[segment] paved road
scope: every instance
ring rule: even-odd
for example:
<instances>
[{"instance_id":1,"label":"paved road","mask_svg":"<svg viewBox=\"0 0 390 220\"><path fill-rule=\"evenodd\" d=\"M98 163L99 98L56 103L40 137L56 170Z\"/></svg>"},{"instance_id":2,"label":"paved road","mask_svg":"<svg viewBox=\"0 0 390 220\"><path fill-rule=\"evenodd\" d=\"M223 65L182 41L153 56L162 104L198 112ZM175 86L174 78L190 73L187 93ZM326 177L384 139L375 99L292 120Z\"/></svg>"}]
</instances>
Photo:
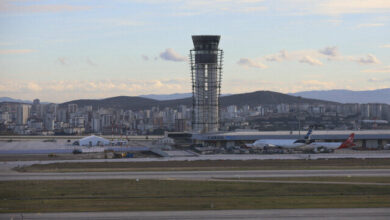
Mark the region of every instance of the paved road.
<instances>
[{"instance_id":1,"label":"paved road","mask_svg":"<svg viewBox=\"0 0 390 220\"><path fill-rule=\"evenodd\" d=\"M59 173L0 173L0 181L19 180L61 180L84 179L137 179L135 178L144 179L185 179L202 180L216 178L238 178L261 177L300 177L323 176L390 176L390 169L365 169L361 170L261 170L239 171L171 171L135 172L81 172Z\"/></svg>"},{"instance_id":2,"label":"paved road","mask_svg":"<svg viewBox=\"0 0 390 220\"><path fill-rule=\"evenodd\" d=\"M148 220L167 219L184 219L188 220L203 219L287 219L340 219L345 220L349 219L357 220L374 219L378 220L385 219L390 219L390 208L361 208L357 209L283 209L261 210L234 210L200 211L169 211L147 212L105 212L57 213L29 214L23 214L23 219L54 219L58 220L67 219L78 219L82 220L87 219L144 219ZM0 214L0 219L22 219L22 215L18 213L16 214Z\"/></svg>"}]
</instances>

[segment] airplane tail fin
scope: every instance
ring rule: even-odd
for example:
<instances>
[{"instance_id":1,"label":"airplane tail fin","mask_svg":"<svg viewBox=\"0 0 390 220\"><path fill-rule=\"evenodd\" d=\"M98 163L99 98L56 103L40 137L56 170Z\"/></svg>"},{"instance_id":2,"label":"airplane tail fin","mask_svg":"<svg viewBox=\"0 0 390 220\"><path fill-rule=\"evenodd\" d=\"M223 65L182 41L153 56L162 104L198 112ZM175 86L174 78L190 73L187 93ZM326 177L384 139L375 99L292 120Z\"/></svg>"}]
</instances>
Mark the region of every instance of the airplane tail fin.
<instances>
[{"instance_id":1,"label":"airplane tail fin","mask_svg":"<svg viewBox=\"0 0 390 220\"><path fill-rule=\"evenodd\" d=\"M304 140L310 140L311 135L312 133L312 129L309 129L307 134L305 135Z\"/></svg>"},{"instance_id":2,"label":"airplane tail fin","mask_svg":"<svg viewBox=\"0 0 390 220\"><path fill-rule=\"evenodd\" d=\"M348 136L347 140L342 143L338 149L348 148L354 146L355 144L353 143L354 139L354 133L351 133L349 137Z\"/></svg>"}]
</instances>

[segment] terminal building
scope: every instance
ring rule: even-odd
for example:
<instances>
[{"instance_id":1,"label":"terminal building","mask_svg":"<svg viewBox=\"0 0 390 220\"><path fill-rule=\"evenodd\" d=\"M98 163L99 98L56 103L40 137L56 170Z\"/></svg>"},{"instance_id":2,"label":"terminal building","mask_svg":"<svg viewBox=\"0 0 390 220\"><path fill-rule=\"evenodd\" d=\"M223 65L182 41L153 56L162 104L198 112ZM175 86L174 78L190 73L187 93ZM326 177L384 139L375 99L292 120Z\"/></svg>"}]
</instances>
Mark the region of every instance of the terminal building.
<instances>
[{"instance_id":1,"label":"terminal building","mask_svg":"<svg viewBox=\"0 0 390 220\"><path fill-rule=\"evenodd\" d=\"M194 144L199 144L203 146L226 147L241 146L248 143L252 143L257 140L262 139L302 139L306 132L292 131L249 131L219 132L219 102L221 91L222 68L223 52L219 47L220 36L216 35L196 35L192 37L194 49L190 50L190 59L192 86L193 107L192 118L192 133L180 132L168 132L167 136L174 139L176 143L185 145ZM351 133L355 133L354 142L357 148L366 149L382 149L386 144L390 144L390 130L359 130L355 131L347 130L341 131L314 131L310 139L323 142L342 142L346 140Z\"/></svg>"},{"instance_id":2,"label":"terminal building","mask_svg":"<svg viewBox=\"0 0 390 220\"><path fill-rule=\"evenodd\" d=\"M202 134L192 134L193 143L205 146L226 147L241 146L248 143L252 143L257 140L262 139L303 139L306 133L305 131L238 131L236 132L222 132ZM390 130L344 130L340 131L336 130L330 131L319 131L314 131L310 139L323 142L342 142L346 140L351 133L355 133L354 143L356 144L355 148L368 149L383 149L386 144L390 144Z\"/></svg>"}]
</instances>

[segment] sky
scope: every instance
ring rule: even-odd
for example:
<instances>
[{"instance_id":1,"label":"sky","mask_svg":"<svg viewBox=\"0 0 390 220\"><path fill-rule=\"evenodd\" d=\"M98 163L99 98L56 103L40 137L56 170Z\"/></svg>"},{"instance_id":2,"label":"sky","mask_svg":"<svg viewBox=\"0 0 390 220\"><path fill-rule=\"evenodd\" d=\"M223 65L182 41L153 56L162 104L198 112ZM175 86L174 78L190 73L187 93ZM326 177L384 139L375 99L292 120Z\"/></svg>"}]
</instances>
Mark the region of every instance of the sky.
<instances>
[{"instance_id":1,"label":"sky","mask_svg":"<svg viewBox=\"0 0 390 220\"><path fill-rule=\"evenodd\" d=\"M78 99L92 99L126 95L186 93L191 92L190 71L188 60L189 50L193 48L191 35L221 35L220 47L224 52L222 86L222 93L240 93L265 90L287 93L300 91L337 89L370 90L390 87L390 0L196 0L0 0L0 96L31 100L35 98L56 103Z\"/></svg>"}]
</instances>

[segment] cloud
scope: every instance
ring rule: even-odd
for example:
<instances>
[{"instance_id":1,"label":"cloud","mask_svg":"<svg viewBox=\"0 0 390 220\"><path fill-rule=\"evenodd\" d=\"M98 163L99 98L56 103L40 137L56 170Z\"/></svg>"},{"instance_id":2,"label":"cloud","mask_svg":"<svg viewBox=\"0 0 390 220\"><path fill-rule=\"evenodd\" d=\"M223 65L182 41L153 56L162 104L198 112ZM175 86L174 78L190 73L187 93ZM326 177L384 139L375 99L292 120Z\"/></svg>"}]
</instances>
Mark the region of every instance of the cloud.
<instances>
[{"instance_id":1,"label":"cloud","mask_svg":"<svg viewBox=\"0 0 390 220\"><path fill-rule=\"evenodd\" d=\"M370 73L390 73L390 66L385 66L385 67L374 69L370 69L364 70L361 72Z\"/></svg>"},{"instance_id":2,"label":"cloud","mask_svg":"<svg viewBox=\"0 0 390 220\"><path fill-rule=\"evenodd\" d=\"M330 23L336 25L338 25L342 23L344 21L340 19L327 19L329 20L324 20L324 22Z\"/></svg>"},{"instance_id":3,"label":"cloud","mask_svg":"<svg viewBox=\"0 0 390 220\"><path fill-rule=\"evenodd\" d=\"M91 66L96 66L98 65L94 62L88 57L86 59L86 63Z\"/></svg>"},{"instance_id":4,"label":"cloud","mask_svg":"<svg viewBox=\"0 0 390 220\"><path fill-rule=\"evenodd\" d=\"M372 27L378 27L386 25L382 23L362 23L364 24L360 24L355 27L359 28Z\"/></svg>"},{"instance_id":5,"label":"cloud","mask_svg":"<svg viewBox=\"0 0 390 220\"><path fill-rule=\"evenodd\" d=\"M163 79L145 80L122 79L112 80L108 79L104 80L61 80L39 81L10 80L6 79L0 80L0 96L21 97L28 99L40 98L44 100L56 102L62 102L68 100L86 98L102 98L123 95L131 96L145 94L151 94L182 93L189 92L191 88L189 79L179 78L167 80Z\"/></svg>"},{"instance_id":6,"label":"cloud","mask_svg":"<svg viewBox=\"0 0 390 220\"><path fill-rule=\"evenodd\" d=\"M319 60L316 59L309 56L305 56L303 57L298 61L301 63L306 63L312 65L323 65L323 63Z\"/></svg>"},{"instance_id":7,"label":"cloud","mask_svg":"<svg viewBox=\"0 0 390 220\"><path fill-rule=\"evenodd\" d=\"M201 14L232 13L250 13L262 11L267 11L272 14L285 15L323 15L332 16L333 20L328 20L333 23L340 24L339 20L333 18L343 14L380 13L386 13L390 12L390 2L387 0L325 0L318 1L308 0L279 0L275 1L255 0L243 0L239 1L235 0L179 0L166 0L162 1L152 0L145 0L141 2L146 2L150 4L155 4L164 5L164 7L171 7L170 15L181 16L197 16Z\"/></svg>"},{"instance_id":8,"label":"cloud","mask_svg":"<svg viewBox=\"0 0 390 220\"><path fill-rule=\"evenodd\" d=\"M337 47L335 46L331 47L325 47L324 49L320 49L319 52L320 53L327 56L335 57L339 55L339 52Z\"/></svg>"},{"instance_id":9,"label":"cloud","mask_svg":"<svg viewBox=\"0 0 390 220\"><path fill-rule=\"evenodd\" d=\"M372 0L368 1L362 0L342 0L344 1L336 0L328 0L324 1L319 1L314 4L309 4L307 10L313 10L314 13L326 14L331 15L349 14L362 13L384 13L389 11L390 7L390 2L386 0ZM305 2L310 2L309 0ZM299 3L296 5L299 6Z\"/></svg>"},{"instance_id":10,"label":"cloud","mask_svg":"<svg viewBox=\"0 0 390 220\"><path fill-rule=\"evenodd\" d=\"M277 62L278 62L288 59L288 55L286 50L281 50L278 54L268 55L264 57L266 61Z\"/></svg>"},{"instance_id":11,"label":"cloud","mask_svg":"<svg viewBox=\"0 0 390 220\"><path fill-rule=\"evenodd\" d=\"M182 56L175 51L171 48L167 48L164 52L160 53L160 58L164 60L178 62L186 61L187 60L186 57Z\"/></svg>"},{"instance_id":12,"label":"cloud","mask_svg":"<svg viewBox=\"0 0 390 220\"><path fill-rule=\"evenodd\" d=\"M34 50L28 49L3 49L5 50L0 50L0 54L2 55L15 54L25 54L34 52Z\"/></svg>"},{"instance_id":13,"label":"cloud","mask_svg":"<svg viewBox=\"0 0 390 220\"><path fill-rule=\"evenodd\" d=\"M170 15L179 16L198 16L202 14L207 14L236 13L241 13L239 14L248 13L252 13L269 10L270 9L264 5L265 0L195 0L197 1L189 0L183 0L179 1L175 0L167 0L162 2L166 5L171 5L174 11L173 13L170 13ZM163 3L159 1L150 1L154 3L161 4Z\"/></svg>"},{"instance_id":14,"label":"cloud","mask_svg":"<svg viewBox=\"0 0 390 220\"><path fill-rule=\"evenodd\" d=\"M369 53L366 57L362 57L355 60L357 62L361 64L379 64L380 62L374 55L370 54Z\"/></svg>"},{"instance_id":15,"label":"cloud","mask_svg":"<svg viewBox=\"0 0 390 220\"><path fill-rule=\"evenodd\" d=\"M65 57L59 57L58 59L57 57L57 61L61 64L64 65L68 65L69 63L68 59Z\"/></svg>"},{"instance_id":16,"label":"cloud","mask_svg":"<svg viewBox=\"0 0 390 220\"><path fill-rule=\"evenodd\" d=\"M263 6L259 6L255 7L253 6L251 7L243 7L236 10L232 10L232 11L244 13L257 12L261 11L265 11L269 8Z\"/></svg>"},{"instance_id":17,"label":"cloud","mask_svg":"<svg viewBox=\"0 0 390 220\"><path fill-rule=\"evenodd\" d=\"M383 80L380 80L376 78L370 78L366 81L373 83L381 82Z\"/></svg>"},{"instance_id":18,"label":"cloud","mask_svg":"<svg viewBox=\"0 0 390 220\"><path fill-rule=\"evenodd\" d=\"M88 10L92 8L91 6L72 5L68 4L41 4L41 2L37 1L36 0L36 4L26 3L22 2L18 2L7 0L3 0L0 4L0 12L7 13L33 13L62 12L79 11Z\"/></svg>"},{"instance_id":19,"label":"cloud","mask_svg":"<svg viewBox=\"0 0 390 220\"><path fill-rule=\"evenodd\" d=\"M282 50L275 54L265 55L259 58L255 58L251 60L240 60L241 65L247 64L245 65L250 66L250 61L256 60L256 63L261 63L265 61L270 62L280 62L291 61L313 65L324 65L323 60L325 59L329 61L355 62L363 64L376 64L380 63L379 59L373 55L369 54L365 56L351 55L342 55L339 50L337 46L327 46L321 49L309 49L288 51L286 50Z\"/></svg>"},{"instance_id":20,"label":"cloud","mask_svg":"<svg viewBox=\"0 0 390 220\"><path fill-rule=\"evenodd\" d=\"M369 78L367 81L371 83L385 83L390 82L390 78L379 79L377 78ZM387 88L389 87L384 87Z\"/></svg>"},{"instance_id":21,"label":"cloud","mask_svg":"<svg viewBox=\"0 0 390 220\"><path fill-rule=\"evenodd\" d=\"M337 82L326 81L313 79L309 80L291 81L286 81L288 82L282 80L278 81L272 80L274 81L265 81L261 79L256 80L250 79L240 78L235 79L231 79L224 81L224 85L229 88L229 93L236 93L251 92L261 90L265 90L276 91L285 93L301 91L316 90L325 90L341 88L345 88L345 82L341 81L336 83ZM241 86L245 84L245 87Z\"/></svg>"},{"instance_id":22,"label":"cloud","mask_svg":"<svg viewBox=\"0 0 390 220\"><path fill-rule=\"evenodd\" d=\"M246 58L242 58L236 63L242 66L247 67L257 68L264 69L268 67L262 63L258 61L255 61L251 59Z\"/></svg>"},{"instance_id":23,"label":"cloud","mask_svg":"<svg viewBox=\"0 0 390 220\"><path fill-rule=\"evenodd\" d=\"M335 83L334 82L330 82L315 80L303 80L298 83L302 85L306 88L315 89L331 89L335 87Z\"/></svg>"},{"instance_id":24,"label":"cloud","mask_svg":"<svg viewBox=\"0 0 390 220\"><path fill-rule=\"evenodd\" d=\"M27 88L32 91L42 91L42 87L40 87L37 83L33 82L28 82L27 84Z\"/></svg>"},{"instance_id":25,"label":"cloud","mask_svg":"<svg viewBox=\"0 0 390 220\"><path fill-rule=\"evenodd\" d=\"M296 61L302 63L307 63L313 65L321 65L323 64L320 59L325 58L329 60L340 60L344 59L340 54L339 49L335 46L329 46L322 49L316 50L313 49L299 50L292 51L282 50L276 54L272 54L263 56L262 60L264 60L270 62Z\"/></svg>"},{"instance_id":26,"label":"cloud","mask_svg":"<svg viewBox=\"0 0 390 220\"><path fill-rule=\"evenodd\" d=\"M145 24L141 22L128 19L105 19L100 21L101 23L110 25L110 26L127 27L132 27L141 26Z\"/></svg>"}]
</instances>

